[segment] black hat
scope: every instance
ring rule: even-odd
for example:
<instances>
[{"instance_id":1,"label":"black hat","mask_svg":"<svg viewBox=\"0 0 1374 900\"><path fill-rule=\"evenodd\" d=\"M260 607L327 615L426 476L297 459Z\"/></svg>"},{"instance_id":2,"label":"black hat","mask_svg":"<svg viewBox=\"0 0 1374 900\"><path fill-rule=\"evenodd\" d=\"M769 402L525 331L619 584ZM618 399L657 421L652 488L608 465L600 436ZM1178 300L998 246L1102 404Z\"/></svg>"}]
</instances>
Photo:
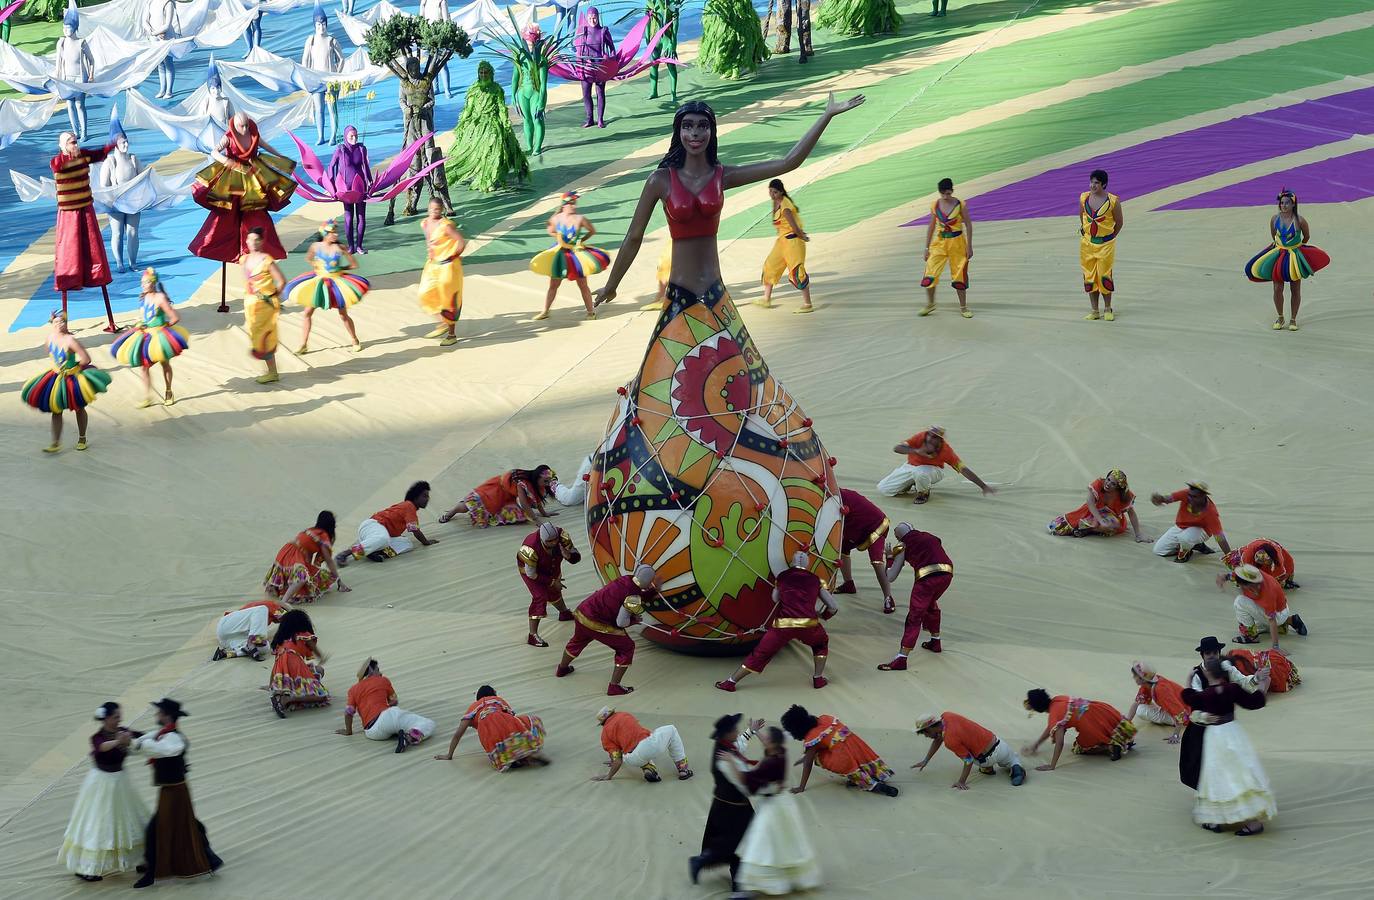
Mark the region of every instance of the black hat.
<instances>
[{"instance_id":1,"label":"black hat","mask_svg":"<svg viewBox=\"0 0 1374 900\"><path fill-rule=\"evenodd\" d=\"M1214 636L1209 636L1202 639L1199 645L1195 650L1200 654L1208 652L1222 652L1227 646Z\"/></svg>"},{"instance_id":2,"label":"black hat","mask_svg":"<svg viewBox=\"0 0 1374 900\"><path fill-rule=\"evenodd\" d=\"M714 729L712 735L712 740L718 740L735 729L743 716L742 712L723 716L714 722Z\"/></svg>"},{"instance_id":3,"label":"black hat","mask_svg":"<svg viewBox=\"0 0 1374 900\"><path fill-rule=\"evenodd\" d=\"M165 698L151 703L154 707L171 717L174 721L189 715L182 707L180 703L169 698Z\"/></svg>"}]
</instances>

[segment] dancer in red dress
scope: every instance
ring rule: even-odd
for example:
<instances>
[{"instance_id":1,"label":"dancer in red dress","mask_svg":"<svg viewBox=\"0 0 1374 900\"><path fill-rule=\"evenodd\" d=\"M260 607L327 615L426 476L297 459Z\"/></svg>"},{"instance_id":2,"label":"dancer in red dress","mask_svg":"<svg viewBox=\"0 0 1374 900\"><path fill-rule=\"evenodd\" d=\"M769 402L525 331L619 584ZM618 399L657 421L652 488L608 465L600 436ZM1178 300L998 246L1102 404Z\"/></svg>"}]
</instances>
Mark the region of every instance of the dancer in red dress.
<instances>
[{"instance_id":1,"label":"dancer in red dress","mask_svg":"<svg viewBox=\"0 0 1374 900\"><path fill-rule=\"evenodd\" d=\"M1266 538L1259 538L1224 555L1221 562L1233 573L1240 565L1253 565L1278 580L1285 591L1298 589L1300 586L1293 579L1295 567L1292 555L1279 542Z\"/></svg>"},{"instance_id":2,"label":"dancer in red dress","mask_svg":"<svg viewBox=\"0 0 1374 900\"><path fill-rule=\"evenodd\" d=\"M910 597L908 614L898 655L891 662L878 665L878 669L884 671L907 670L907 657L915 646L923 626L930 634L930 639L921 643L921 647L935 653L942 652L940 632L941 612L938 602L951 583L954 570L952 561L944 550L939 538L932 534L915 530L908 523L900 523L894 531L901 544L896 550L887 573L889 582L895 581L904 563L909 563L915 572L915 580Z\"/></svg>"},{"instance_id":3,"label":"dancer in red dress","mask_svg":"<svg viewBox=\"0 0 1374 900\"><path fill-rule=\"evenodd\" d=\"M323 595L331 587L335 587L340 593L352 590L342 582L332 550L335 538L336 524L335 516L330 510L319 512L315 526L298 533L293 540L283 545L278 552L264 580L264 589L268 595L281 598L282 603L311 602Z\"/></svg>"},{"instance_id":4,"label":"dancer in red dress","mask_svg":"<svg viewBox=\"0 0 1374 900\"><path fill-rule=\"evenodd\" d=\"M213 156L214 161L198 173L192 194L196 203L209 211L206 221L188 247L193 255L226 263L236 261L249 250L245 240L250 229L261 228L263 233L262 250L277 260L287 256L268 212L280 211L289 203L297 185L291 176L296 163L280 154L260 137L256 123L244 113L237 112Z\"/></svg>"},{"instance_id":5,"label":"dancer in red dress","mask_svg":"<svg viewBox=\"0 0 1374 900\"><path fill-rule=\"evenodd\" d=\"M836 592L840 594L854 594L858 592L853 580L850 555L853 550L866 551L884 594L884 614L890 614L896 610L884 558L885 541L889 528L889 520L881 509L857 491L842 488L840 492L844 518L842 535L840 568L844 580Z\"/></svg>"},{"instance_id":6,"label":"dancer in red dress","mask_svg":"<svg viewBox=\"0 0 1374 900\"><path fill-rule=\"evenodd\" d=\"M562 659L555 672L556 677L564 677L574 672L573 662L591 641L601 642L615 651L613 672L606 694L612 696L629 694L634 688L622 686L620 682L633 660L636 645L625 629L641 621L645 598L657 595L657 574L653 567L641 564L631 575L621 575L582 601L574 613L576 621L574 633L567 643Z\"/></svg>"},{"instance_id":7,"label":"dancer in red dress","mask_svg":"<svg viewBox=\"0 0 1374 900\"><path fill-rule=\"evenodd\" d=\"M63 132L59 137L59 154L51 158L50 165L56 183L57 205L54 276L54 289L63 293L65 313L66 291L93 287L104 288L113 281L106 254L103 237L93 204L90 180L90 165L104 160L115 147L114 141L99 149L80 148L73 132ZM115 330L106 291L105 300L110 332Z\"/></svg>"},{"instance_id":8,"label":"dancer in red dress","mask_svg":"<svg viewBox=\"0 0 1374 900\"><path fill-rule=\"evenodd\" d=\"M737 682L751 673L761 673L773 657L794 639L812 648L814 663L813 688L823 688L829 682L823 676L828 654L828 635L816 615L818 601L826 606L819 619L829 619L837 612L838 606L833 596L826 590L817 576L808 570L809 558L807 552L799 551L793 556L792 567L777 576L777 583L773 590L775 613L764 636L731 677L715 684L716 688L729 692L735 692Z\"/></svg>"},{"instance_id":9,"label":"dancer in red dress","mask_svg":"<svg viewBox=\"0 0 1374 900\"><path fill-rule=\"evenodd\" d=\"M1067 729L1075 729L1077 736L1071 750L1075 754L1107 753L1114 762L1133 749L1137 730L1133 723L1123 717L1119 711L1106 702L1062 695L1051 697L1046 691L1037 688L1029 691L1023 705L1028 711L1047 713L1048 723L1040 736L1030 745L1021 750L1027 755L1035 756L1041 744L1052 737L1054 749L1050 762L1036 767L1037 771L1051 771L1056 769L1063 751Z\"/></svg>"},{"instance_id":10,"label":"dancer in red dress","mask_svg":"<svg viewBox=\"0 0 1374 900\"><path fill-rule=\"evenodd\" d=\"M524 540L517 554L517 570L530 593L528 645L547 648L548 643L538 636L539 623L545 618L548 604L552 604L559 612L559 621L571 621L575 617L567 608L563 598L562 562L577 564L582 557L567 532L549 522L544 522Z\"/></svg>"},{"instance_id":11,"label":"dancer in red dress","mask_svg":"<svg viewBox=\"0 0 1374 900\"><path fill-rule=\"evenodd\" d=\"M489 685L483 685L477 691L475 700L465 712L445 754L435 755L436 760L451 761L461 739L470 726L474 729L492 767L500 773L532 763L544 766L550 762L541 755L545 734L541 718L533 715L517 715L507 702Z\"/></svg>"}]
</instances>

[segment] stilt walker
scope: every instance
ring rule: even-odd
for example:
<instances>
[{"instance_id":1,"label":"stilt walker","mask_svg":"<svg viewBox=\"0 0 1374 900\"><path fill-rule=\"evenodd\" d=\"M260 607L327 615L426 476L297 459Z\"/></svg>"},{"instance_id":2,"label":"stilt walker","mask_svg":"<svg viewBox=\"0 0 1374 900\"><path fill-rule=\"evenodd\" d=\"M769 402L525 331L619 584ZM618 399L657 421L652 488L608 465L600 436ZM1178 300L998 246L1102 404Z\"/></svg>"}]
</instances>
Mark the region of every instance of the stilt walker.
<instances>
[{"instance_id":1,"label":"stilt walker","mask_svg":"<svg viewBox=\"0 0 1374 900\"><path fill-rule=\"evenodd\" d=\"M59 154L49 160L56 184L57 206L54 277L54 287L61 293L63 314L67 317L68 291L92 287L101 288L107 316L106 332L116 333L107 287L112 278L99 223L93 206L90 179L90 164L104 160L116 145L113 140L101 149L80 148L75 133L63 132L59 137Z\"/></svg>"}]
</instances>

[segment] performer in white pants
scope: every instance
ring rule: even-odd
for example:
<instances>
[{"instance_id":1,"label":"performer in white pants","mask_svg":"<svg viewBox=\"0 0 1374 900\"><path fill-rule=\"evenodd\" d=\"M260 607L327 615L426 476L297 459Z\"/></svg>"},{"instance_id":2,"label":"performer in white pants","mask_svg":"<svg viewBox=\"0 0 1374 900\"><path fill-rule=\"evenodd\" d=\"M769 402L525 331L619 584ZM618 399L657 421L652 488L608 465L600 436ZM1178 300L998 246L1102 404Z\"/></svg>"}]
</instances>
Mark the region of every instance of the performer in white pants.
<instances>
[{"instance_id":1,"label":"performer in white pants","mask_svg":"<svg viewBox=\"0 0 1374 900\"><path fill-rule=\"evenodd\" d=\"M908 491L915 491L915 504L922 504L928 501L931 486L943 479L943 467L949 466L980 488L985 496L996 493L995 489L986 484L977 474L963 464L959 457L945 441L945 429L939 426L932 426L908 438L907 443L895 445L894 452L906 455L907 460L878 482L877 491L887 496L898 496Z\"/></svg>"},{"instance_id":2,"label":"performer in white pants","mask_svg":"<svg viewBox=\"0 0 1374 900\"><path fill-rule=\"evenodd\" d=\"M272 600L264 599L247 604L239 609L225 613L218 622L216 630L218 646L212 661L233 657L244 656L259 660L263 658L262 650L267 646L269 626L278 622L289 608Z\"/></svg>"},{"instance_id":3,"label":"performer in white pants","mask_svg":"<svg viewBox=\"0 0 1374 900\"><path fill-rule=\"evenodd\" d=\"M1239 591L1233 603L1237 618L1239 634L1233 642L1243 644L1261 643L1261 633L1270 635L1273 649L1279 649L1279 635L1287 633L1290 626L1301 636L1307 636L1308 629L1301 617L1291 610L1285 593L1276 578L1252 565L1241 565L1229 574L1217 576L1216 582L1220 590L1227 590L1227 582L1233 583Z\"/></svg>"},{"instance_id":4,"label":"performer in white pants","mask_svg":"<svg viewBox=\"0 0 1374 900\"><path fill-rule=\"evenodd\" d=\"M661 781L654 763L655 757L668 756L677 768L679 781L689 779L694 774L688 766L684 745L677 729L672 725L663 725L651 732L641 726L633 715L604 706L595 716L602 727L602 744L610 758L608 772L591 780L596 781L609 781L625 764L643 769L645 780L653 783Z\"/></svg>"},{"instance_id":5,"label":"performer in white pants","mask_svg":"<svg viewBox=\"0 0 1374 900\"><path fill-rule=\"evenodd\" d=\"M348 690L344 727L335 732L350 737L353 733L353 718L357 715L363 724L364 736L372 740L396 740L395 753L402 753L410 746L418 744L433 734L436 725L433 720L399 707L396 693L390 680L381 673L377 659L369 657L358 672L358 681Z\"/></svg>"},{"instance_id":6,"label":"performer in white pants","mask_svg":"<svg viewBox=\"0 0 1374 900\"><path fill-rule=\"evenodd\" d=\"M569 484L565 485L555 476L551 484L551 488L557 501L565 507L582 506L585 502L587 490L587 483L586 478L591 472L593 465L593 458L589 455L583 462L574 481Z\"/></svg>"},{"instance_id":7,"label":"performer in white pants","mask_svg":"<svg viewBox=\"0 0 1374 900\"><path fill-rule=\"evenodd\" d=\"M959 778L951 787L957 790L968 790L967 780L976 764L982 774L991 775L999 768L1010 775L1011 784L1018 787L1025 782L1026 773L1019 757L1010 744L976 722L954 713L946 711L923 716L916 721L916 732L932 740L925 759L913 765L914 769L923 770L943 745L963 761L963 769Z\"/></svg>"},{"instance_id":8,"label":"performer in white pants","mask_svg":"<svg viewBox=\"0 0 1374 900\"><path fill-rule=\"evenodd\" d=\"M413 549L412 535L422 546L429 546L438 542L427 538L418 526L418 510L426 508L430 498L430 484L423 480L410 485L403 501L376 513L360 524L357 544L335 556L337 566L345 566L354 559L368 558L376 563Z\"/></svg>"},{"instance_id":9,"label":"performer in white pants","mask_svg":"<svg viewBox=\"0 0 1374 900\"><path fill-rule=\"evenodd\" d=\"M1176 562L1187 562L1194 553L1209 554L1215 552L1205 543L1209 537L1215 537L1223 552L1230 554L1231 548L1222 527L1218 509L1211 499L1207 483L1202 481L1189 481L1185 488L1168 495L1153 493L1150 500L1156 507L1179 503L1175 524L1160 536L1152 548L1156 556L1173 557Z\"/></svg>"}]
</instances>

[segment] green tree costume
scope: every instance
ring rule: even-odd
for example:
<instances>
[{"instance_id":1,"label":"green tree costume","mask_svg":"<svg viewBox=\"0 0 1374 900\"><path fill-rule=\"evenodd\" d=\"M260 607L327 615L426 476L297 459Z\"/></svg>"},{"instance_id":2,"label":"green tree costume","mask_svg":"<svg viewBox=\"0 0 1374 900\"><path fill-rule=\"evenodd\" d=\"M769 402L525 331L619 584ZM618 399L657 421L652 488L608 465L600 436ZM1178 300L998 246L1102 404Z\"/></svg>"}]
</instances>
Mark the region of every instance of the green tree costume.
<instances>
[{"instance_id":1,"label":"green tree costume","mask_svg":"<svg viewBox=\"0 0 1374 900\"><path fill-rule=\"evenodd\" d=\"M903 18L897 11L894 0L824 0L815 18L817 24L834 32L850 35L872 35L898 32Z\"/></svg>"},{"instance_id":2,"label":"green tree costume","mask_svg":"<svg viewBox=\"0 0 1374 900\"><path fill-rule=\"evenodd\" d=\"M646 6L646 12L651 18L646 33L649 40L667 21L672 23L658 43L656 51L651 55L655 58L667 57L676 58L678 30L683 0L649 0ZM678 67L674 65L665 65L671 87L672 102L677 103L678 91ZM651 92L648 98L653 99L658 98L659 75L660 65L654 64L650 70Z\"/></svg>"},{"instance_id":3,"label":"green tree costume","mask_svg":"<svg viewBox=\"0 0 1374 900\"><path fill-rule=\"evenodd\" d=\"M494 80L494 70L489 62L484 61L478 64L477 79L468 90L461 115L454 129L454 142L446 155L445 174L449 184L467 183L473 190L490 191L507 185L509 181L523 181L529 178L529 164L510 123L504 89Z\"/></svg>"},{"instance_id":4,"label":"green tree costume","mask_svg":"<svg viewBox=\"0 0 1374 900\"><path fill-rule=\"evenodd\" d=\"M702 13L703 28L697 61L699 66L723 78L732 79L753 73L770 54L766 46L760 20L749 0L707 0ZM843 2L843 0L827 0L827 2Z\"/></svg>"},{"instance_id":5,"label":"green tree costume","mask_svg":"<svg viewBox=\"0 0 1374 900\"><path fill-rule=\"evenodd\" d=\"M548 92L548 75L551 59L547 41L541 36L535 36L533 49L525 41L515 45L512 61L515 66L512 87L515 103L521 114L524 139L529 153L534 154L542 153L545 132L545 114Z\"/></svg>"}]
</instances>

